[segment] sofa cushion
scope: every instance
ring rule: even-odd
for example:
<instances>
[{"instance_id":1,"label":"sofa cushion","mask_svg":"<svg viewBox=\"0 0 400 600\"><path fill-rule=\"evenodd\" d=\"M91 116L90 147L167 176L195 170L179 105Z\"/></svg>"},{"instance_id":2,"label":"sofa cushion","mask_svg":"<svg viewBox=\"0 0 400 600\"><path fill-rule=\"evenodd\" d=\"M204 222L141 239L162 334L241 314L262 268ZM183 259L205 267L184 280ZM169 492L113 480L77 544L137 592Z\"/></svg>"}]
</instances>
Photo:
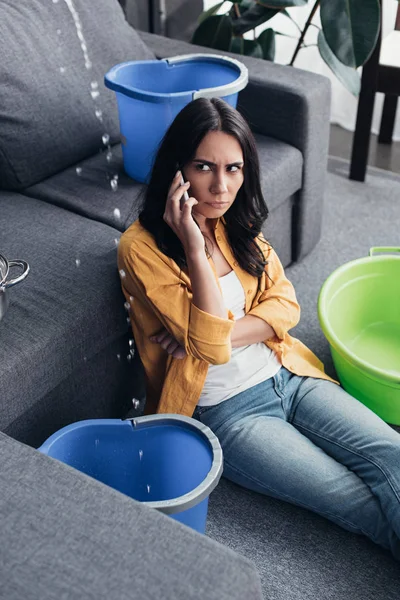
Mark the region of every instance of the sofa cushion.
<instances>
[{"instance_id":1,"label":"sofa cushion","mask_svg":"<svg viewBox=\"0 0 400 600\"><path fill-rule=\"evenodd\" d=\"M122 232L137 218L144 186L126 175L123 168L121 145L115 145L112 150L112 160L107 162L104 153L93 156L68 169L24 190L24 194L49 202L117 228ZM301 152L292 146L273 138L256 134L256 138L260 160L262 189L271 214L301 188L303 162ZM115 192L111 189L110 180L118 174L118 186ZM80 176L76 171L77 167L81 169Z\"/></svg>"},{"instance_id":2,"label":"sofa cushion","mask_svg":"<svg viewBox=\"0 0 400 600\"><path fill-rule=\"evenodd\" d=\"M47 179L24 190L24 195L39 199L116 228L122 232L137 218L139 207L144 189L144 184L137 182L126 175L123 166L121 144L112 147L112 159L108 163L106 159L106 153L98 153ZM116 192L111 188L111 180L118 174ZM76 169L81 169L79 176Z\"/></svg>"},{"instance_id":3,"label":"sofa cushion","mask_svg":"<svg viewBox=\"0 0 400 600\"><path fill-rule=\"evenodd\" d=\"M4 429L58 386L75 371L80 372L91 359L129 333L129 328L116 262L116 243L120 235L118 231L104 224L84 218L58 207L10 192L0 194L1 253L9 259L24 259L31 267L26 279L9 289L10 306L0 325L0 429ZM129 347L127 339L125 356L119 358L126 361ZM13 269L11 275L16 277L18 269ZM115 364L120 359L115 355Z\"/></svg>"},{"instance_id":4,"label":"sofa cushion","mask_svg":"<svg viewBox=\"0 0 400 600\"><path fill-rule=\"evenodd\" d=\"M119 140L119 124L115 94L103 85L104 74L115 64L129 60L155 58L153 54L125 20L123 12L117 0L77 0L73 2L61 0L3 0L0 4L0 114L1 124L0 147L0 189L19 190L45 178L97 152L105 147L102 140L103 134L108 134L112 144ZM78 31L82 32L87 48L85 52L81 47L82 40L78 36ZM85 67L87 58L92 67Z\"/></svg>"}]
</instances>

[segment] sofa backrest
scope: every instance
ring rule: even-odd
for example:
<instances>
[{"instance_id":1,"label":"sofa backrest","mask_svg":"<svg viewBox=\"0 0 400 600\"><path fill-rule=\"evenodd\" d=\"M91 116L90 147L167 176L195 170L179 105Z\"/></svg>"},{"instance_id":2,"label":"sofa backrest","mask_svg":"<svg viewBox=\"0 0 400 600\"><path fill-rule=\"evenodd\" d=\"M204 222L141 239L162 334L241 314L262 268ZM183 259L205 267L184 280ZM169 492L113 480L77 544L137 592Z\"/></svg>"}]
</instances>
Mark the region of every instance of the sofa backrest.
<instances>
[{"instance_id":1,"label":"sofa backrest","mask_svg":"<svg viewBox=\"0 0 400 600\"><path fill-rule=\"evenodd\" d=\"M111 144L119 140L118 110L114 93L104 86L104 74L114 65L124 61L153 59L154 55L126 21L118 0L0 0L0 189L21 190L105 148L103 140Z\"/></svg>"}]
</instances>

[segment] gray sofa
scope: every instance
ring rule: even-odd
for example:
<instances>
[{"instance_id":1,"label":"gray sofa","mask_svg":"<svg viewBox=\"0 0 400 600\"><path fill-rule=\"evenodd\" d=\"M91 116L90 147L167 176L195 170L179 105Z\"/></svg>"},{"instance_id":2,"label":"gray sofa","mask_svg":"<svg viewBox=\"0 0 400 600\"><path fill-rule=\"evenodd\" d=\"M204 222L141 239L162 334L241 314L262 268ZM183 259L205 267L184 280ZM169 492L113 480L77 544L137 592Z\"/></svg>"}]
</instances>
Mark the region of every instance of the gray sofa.
<instances>
[{"instance_id":1,"label":"gray sofa","mask_svg":"<svg viewBox=\"0 0 400 600\"><path fill-rule=\"evenodd\" d=\"M147 595L136 595L133 582L130 596L118 593L107 597L156 598L243 597L247 585L249 599L260 597L256 570L232 553L176 523L41 455L28 446L37 447L52 433L67 424L86 418L120 418L132 414L132 397L141 400L135 415L143 410L145 395L140 358L130 354L130 332L116 265L116 247L120 235L137 216L143 186L125 176L123 169L115 95L103 86L103 76L112 65L128 60L168 56L210 50L146 33L137 34L127 23L117 0L75 1L7 0L0 3L0 251L9 259L25 259L32 268L26 280L10 289L10 308L0 324L0 423L1 499L4 518L21 525L19 530L6 529L7 543L16 554L25 551L25 565L35 570L35 549L42 548L53 534L58 541L51 546L55 572L69 579L61 548L71 553L80 538L84 549L105 544L112 569L117 562L121 573L120 552L130 552L128 538L117 551L118 542L110 540L114 526L116 539L127 521L132 524L132 534L144 553L151 555L154 542L167 570L176 573L182 554L182 580L175 593L157 594L157 585L164 581L164 573L148 584ZM249 69L250 83L239 96L238 109L247 117L256 135L262 166L262 186L271 213L264 231L286 265L303 257L317 244L320 233L324 178L328 144L330 87L327 78L246 57L240 57ZM98 538L74 525L75 534L69 533L73 521L85 512L93 526L98 508L105 512ZM222 579L214 582L215 597L199 586L194 572ZM145 536L146 527L135 528L143 520L160 532L160 540ZM39 597L11 587L7 598ZM51 581L46 578L40 597L52 598ZM165 540L173 539L181 550L174 556ZM118 189L113 191L109 181L118 174ZM56 597L86 597L72 591ZM118 584L111 578L107 590L118 589ZM90 589L90 574L85 573L85 589ZM82 48L79 31L83 32L86 51ZM117 508L108 514L106 507L115 503ZM194 578L185 579L185 565ZM35 513L29 516L26 509L35 505ZM98 598L103 589L93 583ZM209 567L218 553L221 561ZM16 565L11 551L9 566ZM77 573L79 559L70 573ZM91 68L85 68L89 56Z\"/></svg>"},{"instance_id":2,"label":"gray sofa","mask_svg":"<svg viewBox=\"0 0 400 600\"><path fill-rule=\"evenodd\" d=\"M86 69L74 22L64 1L49 5L43 0L11 0L1 5L0 26L1 79L6 83L0 87L1 124L0 135L0 250L8 259L21 258L29 262L31 271L26 281L10 290L11 306L0 328L0 430L35 447L64 424L87 417L119 416L129 410L132 397L144 399L139 357L128 362L130 336L116 266L116 244L121 232L137 217L142 185L128 178L123 171L115 95L102 84L104 73L114 64L125 60L167 56L209 50L143 32L140 37L124 22L122 11L115 0L100 0L93 11L90 1L75 1L93 62L91 74ZM263 190L271 213L264 231L285 264L299 260L313 248L320 235L323 188L328 142L330 89L328 80L313 74L242 56L250 74L250 83L240 95L238 107L249 120L256 134L261 159ZM90 86L92 81L99 82L100 97L95 101L101 107L103 122L97 120ZM106 160L108 149L102 142L103 133L110 135L111 161ZM118 174L118 191L111 191L110 178ZM118 43L109 44L111 35Z\"/></svg>"}]
</instances>

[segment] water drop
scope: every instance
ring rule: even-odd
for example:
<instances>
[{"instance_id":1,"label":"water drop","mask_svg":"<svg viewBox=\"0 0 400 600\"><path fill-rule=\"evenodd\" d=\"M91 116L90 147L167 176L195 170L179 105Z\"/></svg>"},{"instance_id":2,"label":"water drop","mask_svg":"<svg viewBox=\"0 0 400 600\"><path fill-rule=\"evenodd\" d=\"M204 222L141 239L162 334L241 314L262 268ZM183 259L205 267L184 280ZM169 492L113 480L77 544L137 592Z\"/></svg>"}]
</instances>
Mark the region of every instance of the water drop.
<instances>
[{"instance_id":1,"label":"water drop","mask_svg":"<svg viewBox=\"0 0 400 600\"><path fill-rule=\"evenodd\" d=\"M119 273L121 278L125 278L126 274L124 270L122 269L118 271L120 272Z\"/></svg>"},{"instance_id":2,"label":"water drop","mask_svg":"<svg viewBox=\"0 0 400 600\"><path fill-rule=\"evenodd\" d=\"M81 261L78 257L75 262L76 262L76 266L79 267L81 263Z\"/></svg>"},{"instance_id":3,"label":"water drop","mask_svg":"<svg viewBox=\"0 0 400 600\"><path fill-rule=\"evenodd\" d=\"M128 317L127 316L126 320L129 325L130 323L130 318Z\"/></svg>"},{"instance_id":4,"label":"water drop","mask_svg":"<svg viewBox=\"0 0 400 600\"><path fill-rule=\"evenodd\" d=\"M91 84L91 88L93 89L97 89L99 84L98 83L97 81L92 81Z\"/></svg>"},{"instance_id":5,"label":"water drop","mask_svg":"<svg viewBox=\"0 0 400 600\"><path fill-rule=\"evenodd\" d=\"M114 238L114 242L115 246L118 246L119 242L120 241L116 238Z\"/></svg>"},{"instance_id":6,"label":"water drop","mask_svg":"<svg viewBox=\"0 0 400 600\"><path fill-rule=\"evenodd\" d=\"M65 67L60 67L60 73L64 73L66 69Z\"/></svg>"},{"instance_id":7,"label":"water drop","mask_svg":"<svg viewBox=\"0 0 400 600\"><path fill-rule=\"evenodd\" d=\"M89 61L85 61L85 66L87 70L91 69L92 65L93 64Z\"/></svg>"},{"instance_id":8,"label":"water drop","mask_svg":"<svg viewBox=\"0 0 400 600\"><path fill-rule=\"evenodd\" d=\"M130 309L130 305L129 302L125 302L124 305L125 310L129 311L128 310Z\"/></svg>"},{"instance_id":9,"label":"water drop","mask_svg":"<svg viewBox=\"0 0 400 600\"><path fill-rule=\"evenodd\" d=\"M133 358L135 354L135 349L131 349L130 352L130 354L132 357Z\"/></svg>"},{"instance_id":10,"label":"water drop","mask_svg":"<svg viewBox=\"0 0 400 600\"><path fill-rule=\"evenodd\" d=\"M128 362L130 362L132 358L133 357L129 354L127 357Z\"/></svg>"},{"instance_id":11,"label":"water drop","mask_svg":"<svg viewBox=\"0 0 400 600\"><path fill-rule=\"evenodd\" d=\"M103 144L106 145L109 143L110 138L109 134L105 133L104 135L103 133L102 140Z\"/></svg>"},{"instance_id":12,"label":"water drop","mask_svg":"<svg viewBox=\"0 0 400 600\"><path fill-rule=\"evenodd\" d=\"M133 419L132 422L134 429L137 425L137 423L135 419Z\"/></svg>"},{"instance_id":13,"label":"water drop","mask_svg":"<svg viewBox=\"0 0 400 600\"><path fill-rule=\"evenodd\" d=\"M106 159L108 163L109 162L112 160L112 155L113 157L112 151L108 151L106 155Z\"/></svg>"},{"instance_id":14,"label":"water drop","mask_svg":"<svg viewBox=\"0 0 400 600\"><path fill-rule=\"evenodd\" d=\"M137 399L133 398L132 401L133 406L135 410L139 407L140 401Z\"/></svg>"},{"instance_id":15,"label":"water drop","mask_svg":"<svg viewBox=\"0 0 400 600\"><path fill-rule=\"evenodd\" d=\"M132 347L134 346L134 341L135 340L131 339L129 341L129 346Z\"/></svg>"},{"instance_id":16,"label":"water drop","mask_svg":"<svg viewBox=\"0 0 400 600\"><path fill-rule=\"evenodd\" d=\"M150 493L150 489L151 487L148 483L147 485L147 489L148 493Z\"/></svg>"},{"instance_id":17,"label":"water drop","mask_svg":"<svg viewBox=\"0 0 400 600\"><path fill-rule=\"evenodd\" d=\"M120 210L117 208L115 208L113 212L114 216L119 219L121 216Z\"/></svg>"},{"instance_id":18,"label":"water drop","mask_svg":"<svg viewBox=\"0 0 400 600\"><path fill-rule=\"evenodd\" d=\"M101 440L97 439L95 441L95 447L98 447L99 445L99 441Z\"/></svg>"},{"instance_id":19,"label":"water drop","mask_svg":"<svg viewBox=\"0 0 400 600\"><path fill-rule=\"evenodd\" d=\"M96 109L95 112L96 117L101 121L102 121L103 115L101 110L100 109Z\"/></svg>"},{"instance_id":20,"label":"water drop","mask_svg":"<svg viewBox=\"0 0 400 600\"><path fill-rule=\"evenodd\" d=\"M92 99L96 99L100 94L99 91L95 90L92 90L90 93L92 97Z\"/></svg>"},{"instance_id":21,"label":"water drop","mask_svg":"<svg viewBox=\"0 0 400 600\"><path fill-rule=\"evenodd\" d=\"M120 361L121 357L120 353L119 355L118 353L117 356L118 361Z\"/></svg>"},{"instance_id":22,"label":"water drop","mask_svg":"<svg viewBox=\"0 0 400 600\"><path fill-rule=\"evenodd\" d=\"M77 175L80 176L82 172L82 168L81 167L77 167L76 170Z\"/></svg>"},{"instance_id":23,"label":"water drop","mask_svg":"<svg viewBox=\"0 0 400 600\"><path fill-rule=\"evenodd\" d=\"M82 41L81 46L82 50L85 52L87 51L87 47L85 43L83 42Z\"/></svg>"},{"instance_id":24,"label":"water drop","mask_svg":"<svg viewBox=\"0 0 400 600\"><path fill-rule=\"evenodd\" d=\"M118 183L117 180L113 179L110 182L111 187L113 192L117 191L118 187Z\"/></svg>"},{"instance_id":25,"label":"water drop","mask_svg":"<svg viewBox=\"0 0 400 600\"><path fill-rule=\"evenodd\" d=\"M139 454L140 460L142 460L143 454L143 450L139 450Z\"/></svg>"}]
</instances>

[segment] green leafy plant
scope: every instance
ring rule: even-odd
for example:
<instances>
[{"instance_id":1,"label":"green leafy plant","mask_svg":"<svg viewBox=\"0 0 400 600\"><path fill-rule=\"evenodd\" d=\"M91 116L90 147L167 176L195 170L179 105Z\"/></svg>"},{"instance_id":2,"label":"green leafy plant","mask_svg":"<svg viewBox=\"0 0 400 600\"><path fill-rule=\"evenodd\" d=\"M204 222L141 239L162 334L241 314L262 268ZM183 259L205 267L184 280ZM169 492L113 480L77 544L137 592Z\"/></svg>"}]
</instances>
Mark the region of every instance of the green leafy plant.
<instances>
[{"instance_id":1,"label":"green leafy plant","mask_svg":"<svg viewBox=\"0 0 400 600\"><path fill-rule=\"evenodd\" d=\"M322 58L335 75L350 92L357 96L360 90L360 78L357 68L365 64L373 51L377 42L380 28L380 0L315 0L306 23L302 30L295 24L299 32L298 42L290 63L292 66L300 50L307 46L304 39L311 26L319 28L317 45ZM275 57L275 43L277 35L287 35L267 27L256 39L255 28L267 22L279 13L295 22L286 8L306 6L309 0L226 0L213 6L202 14L191 41L195 44L273 61ZM312 23L315 13L320 7L321 28ZM245 39L244 34L253 30L253 39ZM216 14L224 5L227 5L227 12Z\"/></svg>"}]
</instances>

